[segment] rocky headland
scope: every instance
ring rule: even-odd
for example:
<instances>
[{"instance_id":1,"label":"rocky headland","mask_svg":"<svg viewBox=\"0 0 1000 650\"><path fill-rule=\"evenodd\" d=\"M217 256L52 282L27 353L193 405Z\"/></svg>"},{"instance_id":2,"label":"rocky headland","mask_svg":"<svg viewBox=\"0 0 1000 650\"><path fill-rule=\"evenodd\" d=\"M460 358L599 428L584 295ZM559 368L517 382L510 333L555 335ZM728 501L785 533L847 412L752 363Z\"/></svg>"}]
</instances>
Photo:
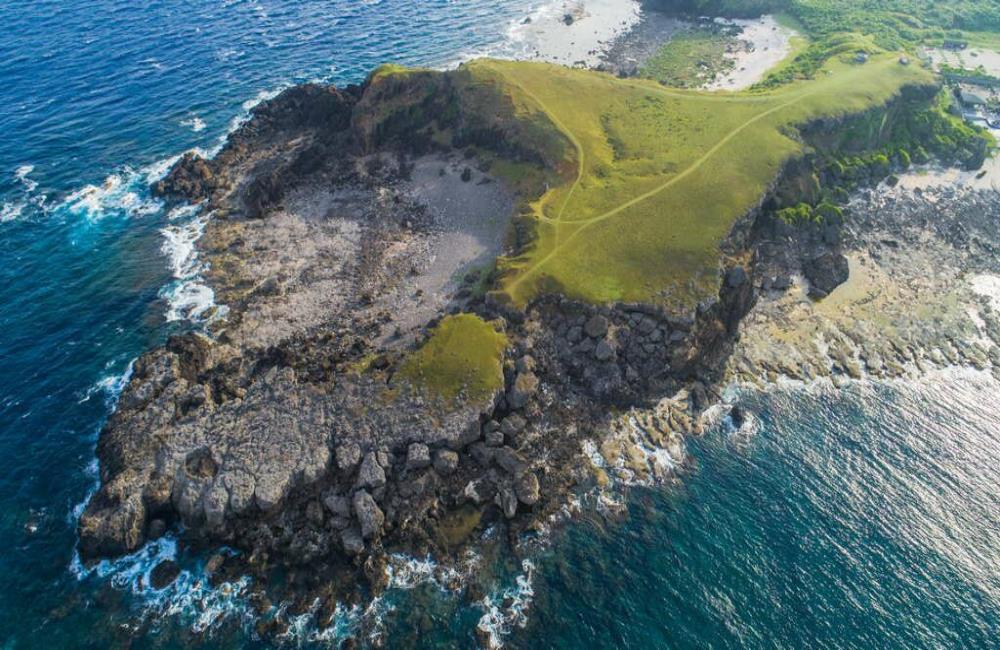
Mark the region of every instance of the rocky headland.
<instances>
[{"instance_id":1,"label":"rocky headland","mask_svg":"<svg viewBox=\"0 0 1000 650\"><path fill-rule=\"evenodd\" d=\"M264 583L275 566L290 569L305 593L328 593L330 608L361 581L377 592L384 584L387 553L397 550L455 560L485 526L504 521L509 540L545 527L572 492L622 481L664 481L685 464L684 437L698 432L726 380L773 381L780 375L885 373L915 355L919 325L885 338L881 320L864 321L840 309L842 292L867 270L893 259L893 269L936 270L934 285L897 281L899 306L974 269L994 270L997 250L984 213L991 199L969 196L942 221L929 195L896 200L872 189L821 219L791 225L780 212L804 200L820 203L810 180L828 172L826 152L876 149L880 141L834 142L829 135L874 118L870 113L803 126L802 135L818 153L789 162L754 209L740 219L720 251L716 289L689 312L646 303L594 305L550 293L520 309L493 295L497 258L529 247L532 233L519 214L563 170L535 120L520 119L509 98L469 79L461 68L453 73L376 71L361 87L298 86L259 106L213 160L187 154L153 190L169 201L197 203L211 217L199 247L210 269L207 279L227 314L142 356L98 442L101 485L80 519L80 552L85 561L128 553L173 528L191 545L237 548L221 571L250 572ZM939 352L948 360L991 363L997 349L954 343ZM926 102L937 90L917 86L872 112L885 124L905 102ZM475 376L457 387L441 386L431 374L457 365ZM1000 323L984 306L981 331L995 343ZM858 186L875 186L897 165L866 171ZM885 307L850 288L853 310ZM763 338L776 327L784 332L775 345ZM935 246L923 248L928 231L937 234Z\"/></svg>"}]
</instances>

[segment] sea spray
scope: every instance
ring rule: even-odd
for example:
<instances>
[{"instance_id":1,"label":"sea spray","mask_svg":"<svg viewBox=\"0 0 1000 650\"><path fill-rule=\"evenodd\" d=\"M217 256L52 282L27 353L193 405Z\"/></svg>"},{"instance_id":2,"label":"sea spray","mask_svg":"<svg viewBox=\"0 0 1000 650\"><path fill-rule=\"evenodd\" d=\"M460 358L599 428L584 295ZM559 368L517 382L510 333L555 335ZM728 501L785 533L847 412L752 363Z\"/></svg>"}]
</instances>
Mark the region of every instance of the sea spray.
<instances>
[{"instance_id":1,"label":"sea spray","mask_svg":"<svg viewBox=\"0 0 1000 650\"><path fill-rule=\"evenodd\" d=\"M173 617L197 633L210 632L224 621L236 617L248 624L252 621L252 609L247 598L252 581L247 575L234 581L225 581L213 586L201 562L195 562L180 570L174 580L160 588L154 587L152 575L157 566L165 562L181 562L178 551L178 542L174 537L166 536L150 542L134 553L111 560L103 560L89 566L83 564L77 554L69 568L81 580L97 578L105 581L116 589L130 592L139 602L144 617ZM223 548L222 552L232 555L234 551Z\"/></svg>"},{"instance_id":2,"label":"sea spray","mask_svg":"<svg viewBox=\"0 0 1000 650\"><path fill-rule=\"evenodd\" d=\"M166 256L174 281L162 288L159 295L167 301L166 317L167 322L187 321L199 323L223 318L227 312L226 307L216 305L214 292L201 275L208 267L200 262L196 245L212 215L203 215L197 207L186 206L172 210L169 216L171 223L159 231L163 236L162 252Z\"/></svg>"},{"instance_id":3,"label":"sea spray","mask_svg":"<svg viewBox=\"0 0 1000 650\"><path fill-rule=\"evenodd\" d=\"M0 223L10 222L21 218L24 214L26 209L33 205L42 208L48 198L43 194L34 195L39 183L29 176L35 169L34 165L26 164L18 167L13 174L15 180L21 187L21 195L19 199L4 201L0 204Z\"/></svg>"},{"instance_id":4,"label":"sea spray","mask_svg":"<svg viewBox=\"0 0 1000 650\"><path fill-rule=\"evenodd\" d=\"M533 580L535 565L531 560L526 559L521 562L522 572L515 577L514 585L499 592L485 596L479 603L484 612L477 625L477 629L483 634L489 648L499 648L504 645L503 640L513 632L515 628L522 628L527 624L528 612L534 598Z\"/></svg>"}]
</instances>

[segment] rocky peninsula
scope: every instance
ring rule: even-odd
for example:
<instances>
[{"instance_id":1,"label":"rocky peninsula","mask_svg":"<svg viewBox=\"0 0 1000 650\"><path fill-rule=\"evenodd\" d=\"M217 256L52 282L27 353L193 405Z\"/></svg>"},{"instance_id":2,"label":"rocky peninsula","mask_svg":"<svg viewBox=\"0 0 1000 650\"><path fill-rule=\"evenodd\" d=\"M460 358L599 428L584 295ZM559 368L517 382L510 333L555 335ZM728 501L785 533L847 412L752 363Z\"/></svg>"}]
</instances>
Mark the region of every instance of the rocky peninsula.
<instances>
[{"instance_id":1,"label":"rocky peninsula","mask_svg":"<svg viewBox=\"0 0 1000 650\"><path fill-rule=\"evenodd\" d=\"M384 585L387 554L397 550L454 561L486 525L503 522L510 541L545 528L573 492L621 481L663 481L685 465L684 438L698 433L726 381L822 374L819 361L790 362L793 353L761 344L755 329L787 319L787 332L811 321L794 310L804 301L817 313L871 260L902 256L921 239L904 218L874 222L856 202L834 208L822 187L873 187L909 162L881 154L905 136L913 143L929 141L931 133L913 133L906 116L930 106L939 92L936 81L885 58L877 64L903 78L873 93L870 104L789 114L772 143L783 156L761 163L770 173L759 193L750 179L745 202L717 228L722 233L676 264L699 269L638 299L626 284L620 300L594 300L537 269L589 233L579 234L657 193L644 186L577 229L547 234L546 223L560 221L572 199L592 190L591 180L614 177L618 169L583 169L588 146L562 118L506 68L470 65L448 72L379 68L360 86L299 85L260 105L212 160L186 154L153 189L167 201L197 203L210 219L199 244L216 297L229 311L200 330L180 335L141 357L97 445L102 483L80 519L80 552L85 561L128 553L173 529L192 545L237 549L214 568L265 579L276 566L290 570L308 593L326 593L331 607L360 581L376 592ZM829 373L854 375L859 357L867 369L894 367L886 348L859 353L882 333L841 330L854 344L825 347L836 360ZM694 169L780 111L813 100L806 92L756 113L697 159L689 171L667 165L656 172L713 185ZM951 223L924 222L950 236L996 251L990 234ZM672 100L650 85L579 70L655 102ZM605 147L625 167L634 145L607 119ZM985 155L986 143L962 140L947 162L976 167ZM990 362L957 343L941 354ZM632 277L599 259L594 266L612 280ZM567 193L558 214L547 198L560 188ZM1000 331L995 316L983 311L987 333ZM838 162L847 155L859 161L849 175ZM683 248L669 232L668 258ZM530 69L529 74L564 74L551 67ZM787 338L788 345L806 356L807 345ZM838 75L868 75L845 67ZM628 169L646 179L648 168Z\"/></svg>"}]
</instances>

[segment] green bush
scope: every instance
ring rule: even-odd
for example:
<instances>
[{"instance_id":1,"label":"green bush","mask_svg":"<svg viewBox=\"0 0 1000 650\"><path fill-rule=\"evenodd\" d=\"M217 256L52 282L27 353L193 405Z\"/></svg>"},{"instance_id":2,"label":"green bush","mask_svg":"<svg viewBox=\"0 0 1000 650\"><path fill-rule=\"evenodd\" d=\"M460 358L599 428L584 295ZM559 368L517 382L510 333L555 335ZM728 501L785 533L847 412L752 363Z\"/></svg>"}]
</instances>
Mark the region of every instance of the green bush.
<instances>
[{"instance_id":1,"label":"green bush","mask_svg":"<svg viewBox=\"0 0 1000 650\"><path fill-rule=\"evenodd\" d=\"M825 200L815 208L814 213L816 219L828 223L836 224L842 222L843 218L843 212L839 207Z\"/></svg>"}]
</instances>

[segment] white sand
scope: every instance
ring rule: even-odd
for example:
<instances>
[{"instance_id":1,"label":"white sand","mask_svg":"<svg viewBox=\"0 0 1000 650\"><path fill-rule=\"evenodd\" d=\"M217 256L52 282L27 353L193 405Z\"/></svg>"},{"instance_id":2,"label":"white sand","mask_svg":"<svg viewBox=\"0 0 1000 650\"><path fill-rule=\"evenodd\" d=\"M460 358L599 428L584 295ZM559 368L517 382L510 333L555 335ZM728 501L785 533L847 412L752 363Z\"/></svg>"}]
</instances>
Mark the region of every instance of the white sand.
<instances>
[{"instance_id":1,"label":"white sand","mask_svg":"<svg viewBox=\"0 0 1000 650\"><path fill-rule=\"evenodd\" d=\"M716 90L736 91L746 89L763 79L768 71L785 59L791 52L790 40L797 32L779 24L773 16L765 15L758 19L748 20L729 20L717 19L718 23L742 26L743 31L738 40L746 42L748 46L745 50L729 53L726 56L734 61L733 69L705 86L707 90Z\"/></svg>"},{"instance_id":2,"label":"white sand","mask_svg":"<svg viewBox=\"0 0 1000 650\"><path fill-rule=\"evenodd\" d=\"M960 51L953 51L930 48L924 48L923 53L936 67L944 64L955 67L974 70L981 66L985 69L986 73L993 76L1000 76L1000 52L978 48L970 48Z\"/></svg>"},{"instance_id":3,"label":"white sand","mask_svg":"<svg viewBox=\"0 0 1000 650\"><path fill-rule=\"evenodd\" d=\"M640 19L640 3L635 0L558 0L543 4L526 16L530 21L519 20L512 24L508 32L508 42L497 55L507 58L540 60L567 65L597 66L600 62L600 56L616 37L632 28ZM573 23L568 25L563 21L566 14L573 17Z\"/></svg>"},{"instance_id":4,"label":"white sand","mask_svg":"<svg viewBox=\"0 0 1000 650\"><path fill-rule=\"evenodd\" d=\"M994 310L1000 310L1000 276L989 274L981 274L970 277L969 281L973 291L978 295L988 298Z\"/></svg>"}]
</instances>

